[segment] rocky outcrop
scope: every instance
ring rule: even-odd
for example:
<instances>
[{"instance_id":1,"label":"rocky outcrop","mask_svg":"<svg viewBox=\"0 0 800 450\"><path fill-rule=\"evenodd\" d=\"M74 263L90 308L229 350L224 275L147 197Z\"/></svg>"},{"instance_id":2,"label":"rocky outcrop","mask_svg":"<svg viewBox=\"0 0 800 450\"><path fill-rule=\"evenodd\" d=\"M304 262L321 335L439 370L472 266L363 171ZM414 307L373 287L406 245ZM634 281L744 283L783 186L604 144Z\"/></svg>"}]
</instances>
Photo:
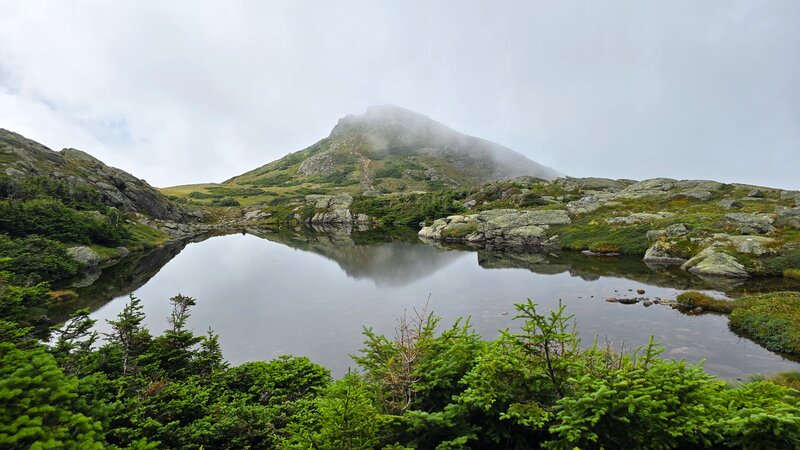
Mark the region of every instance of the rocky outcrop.
<instances>
[{"instance_id":1,"label":"rocky outcrop","mask_svg":"<svg viewBox=\"0 0 800 450\"><path fill-rule=\"evenodd\" d=\"M775 226L797 229L800 229L800 207L796 207L794 208L783 208L776 210L778 216L774 223Z\"/></svg>"},{"instance_id":2,"label":"rocky outcrop","mask_svg":"<svg viewBox=\"0 0 800 450\"><path fill-rule=\"evenodd\" d=\"M45 177L62 180L71 185L89 187L98 192L106 204L126 211L142 213L157 219L184 222L188 217L187 213L147 183L122 170L109 166L85 152L70 148L57 152L15 133L0 129L0 158L3 162L4 174L12 178L19 179L31 176Z\"/></svg>"},{"instance_id":3,"label":"rocky outcrop","mask_svg":"<svg viewBox=\"0 0 800 450\"><path fill-rule=\"evenodd\" d=\"M712 245L694 256L681 266L681 268L697 275L725 277L750 277L745 267L732 256L722 251L721 245Z\"/></svg>"},{"instance_id":4,"label":"rocky outcrop","mask_svg":"<svg viewBox=\"0 0 800 450\"><path fill-rule=\"evenodd\" d=\"M310 224L341 224L364 223L369 223L370 219L367 215L361 214L353 214L350 209L354 200L352 196L345 193L334 195L309 195L305 197L306 204L311 205L316 209L313 215L309 220Z\"/></svg>"},{"instance_id":5,"label":"rocky outcrop","mask_svg":"<svg viewBox=\"0 0 800 450\"><path fill-rule=\"evenodd\" d=\"M432 225L422 228L418 233L421 238L456 242L487 243L499 246L545 246L553 243L547 240L546 229L551 225L562 225L572 223L569 216L565 210L534 210L530 211L509 209L487 210L478 214L462 216L456 215L434 221Z\"/></svg>"},{"instance_id":6,"label":"rocky outcrop","mask_svg":"<svg viewBox=\"0 0 800 450\"><path fill-rule=\"evenodd\" d=\"M82 267L87 268L97 266L100 261L100 255L89 247L87 246L77 246L75 247L71 247L67 249L67 253L74 259L80 263Z\"/></svg>"},{"instance_id":7,"label":"rocky outcrop","mask_svg":"<svg viewBox=\"0 0 800 450\"><path fill-rule=\"evenodd\" d=\"M742 234L766 234L776 230L772 224L774 220L770 215L766 214L727 213L724 218L725 222L734 226L737 231Z\"/></svg>"},{"instance_id":8,"label":"rocky outcrop","mask_svg":"<svg viewBox=\"0 0 800 450\"><path fill-rule=\"evenodd\" d=\"M266 212L259 210L252 210L250 211L246 211L243 215L243 219L246 221L259 221L267 219L272 217L272 213Z\"/></svg>"},{"instance_id":9,"label":"rocky outcrop","mask_svg":"<svg viewBox=\"0 0 800 450\"><path fill-rule=\"evenodd\" d=\"M627 216L609 218L606 222L611 225L625 225L638 224L656 221L673 216L673 213L665 212L659 212L655 213L633 213Z\"/></svg>"}]
</instances>

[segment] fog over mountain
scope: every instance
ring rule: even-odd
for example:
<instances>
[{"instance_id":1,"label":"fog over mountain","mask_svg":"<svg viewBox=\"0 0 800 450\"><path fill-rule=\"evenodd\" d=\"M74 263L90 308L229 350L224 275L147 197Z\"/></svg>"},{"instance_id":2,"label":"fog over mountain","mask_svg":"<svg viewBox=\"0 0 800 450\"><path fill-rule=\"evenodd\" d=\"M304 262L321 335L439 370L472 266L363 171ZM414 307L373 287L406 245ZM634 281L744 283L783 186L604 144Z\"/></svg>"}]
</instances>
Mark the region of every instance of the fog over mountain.
<instances>
[{"instance_id":1,"label":"fog over mountain","mask_svg":"<svg viewBox=\"0 0 800 450\"><path fill-rule=\"evenodd\" d=\"M393 104L432 117L448 127L496 143L570 175L641 179L655 177L712 179L799 189L796 173L800 160L800 4L793 0L704 2L681 0L669 2L512 1L499 3L476 1L337 2L287 1L56 2L0 1L0 126L57 150L68 147L83 149L110 165L134 173L156 186L224 180L317 142L342 115L366 110L370 105Z\"/></svg>"}]
</instances>

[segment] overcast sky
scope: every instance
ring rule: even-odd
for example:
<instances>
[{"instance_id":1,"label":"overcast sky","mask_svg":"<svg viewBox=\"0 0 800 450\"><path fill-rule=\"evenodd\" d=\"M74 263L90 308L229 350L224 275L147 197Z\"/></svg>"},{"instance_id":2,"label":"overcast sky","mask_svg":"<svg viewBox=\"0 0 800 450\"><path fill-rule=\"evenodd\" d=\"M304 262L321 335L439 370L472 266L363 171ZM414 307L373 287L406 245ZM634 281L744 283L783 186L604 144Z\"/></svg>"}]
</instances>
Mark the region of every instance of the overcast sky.
<instances>
[{"instance_id":1,"label":"overcast sky","mask_svg":"<svg viewBox=\"0 0 800 450\"><path fill-rule=\"evenodd\" d=\"M212 1L0 1L0 125L54 148L77 147L159 186L223 180L307 146L327 135L340 116L362 112L370 105L391 103L423 113L460 131L498 142L569 175L643 179L658 176L713 179L800 189L800 1L509 1Z\"/></svg>"}]
</instances>

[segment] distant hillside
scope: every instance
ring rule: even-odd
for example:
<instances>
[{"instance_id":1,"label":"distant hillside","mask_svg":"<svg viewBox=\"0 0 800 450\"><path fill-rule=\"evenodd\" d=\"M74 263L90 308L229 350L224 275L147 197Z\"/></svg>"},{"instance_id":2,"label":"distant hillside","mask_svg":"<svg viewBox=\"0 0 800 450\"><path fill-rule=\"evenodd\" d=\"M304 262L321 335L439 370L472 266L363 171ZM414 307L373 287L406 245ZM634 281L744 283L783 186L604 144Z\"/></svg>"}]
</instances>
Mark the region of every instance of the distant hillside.
<instances>
[{"instance_id":1,"label":"distant hillside","mask_svg":"<svg viewBox=\"0 0 800 450\"><path fill-rule=\"evenodd\" d=\"M477 186L489 182L521 176L529 176L549 180L559 176L553 169L543 166L512 150L494 143L458 132L423 115L395 106L373 106L362 115L350 115L339 120L329 136L309 147L227 181L223 184L245 185L256 187L283 187L311 183L321 187L334 186L350 186L351 191L397 192L407 190L433 190L448 186Z\"/></svg>"},{"instance_id":2,"label":"distant hillside","mask_svg":"<svg viewBox=\"0 0 800 450\"><path fill-rule=\"evenodd\" d=\"M0 129L0 177L20 178L31 177L42 177L62 180L71 185L89 187L101 194L104 204L134 212L139 212L158 219L176 221L182 221L187 216L180 208L144 181L122 170L108 166L101 161L82 151L70 148L57 152L11 131Z\"/></svg>"}]
</instances>

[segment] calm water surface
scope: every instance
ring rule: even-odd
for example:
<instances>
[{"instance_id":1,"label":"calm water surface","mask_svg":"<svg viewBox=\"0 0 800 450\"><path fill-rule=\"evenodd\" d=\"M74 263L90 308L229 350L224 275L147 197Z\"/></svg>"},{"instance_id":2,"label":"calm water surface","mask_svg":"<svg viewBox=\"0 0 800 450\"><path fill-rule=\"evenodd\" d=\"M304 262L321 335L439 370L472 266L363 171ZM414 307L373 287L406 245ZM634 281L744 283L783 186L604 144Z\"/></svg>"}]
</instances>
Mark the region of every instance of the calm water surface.
<instances>
[{"instance_id":1,"label":"calm water surface","mask_svg":"<svg viewBox=\"0 0 800 450\"><path fill-rule=\"evenodd\" d=\"M428 244L403 242L357 245L345 236L269 240L250 235L228 235L189 245L148 280L133 292L143 303L149 328L154 332L163 331L170 308L169 297L179 293L198 299L188 325L200 334L210 327L218 334L225 357L234 364L255 360L267 360L286 354L307 356L340 375L353 365L348 355L357 352L362 343L361 326L370 326L380 333L392 335L397 319L407 310L425 307L426 301L446 326L459 317L470 316L478 332L486 338L496 338L499 329L513 327L514 303L531 298L545 311L556 308L560 299L567 305L567 311L575 316L583 341L589 345L596 335L629 349L646 343L651 334L667 348L663 356L695 362L705 358L705 369L727 378L742 378L749 374L796 370L798 365L728 331L727 317L714 315L688 316L664 306L625 305L605 302L605 297L636 297L635 290L644 289L648 297L672 298L686 288L703 289L722 296L703 281L683 275L656 273L637 261L620 262L584 258L584 268L555 255L510 255L438 248ZM128 299L124 292L115 292L113 300L96 307L93 315L101 331L109 330L105 320L115 318ZM118 273L112 282L120 284Z\"/></svg>"}]
</instances>

